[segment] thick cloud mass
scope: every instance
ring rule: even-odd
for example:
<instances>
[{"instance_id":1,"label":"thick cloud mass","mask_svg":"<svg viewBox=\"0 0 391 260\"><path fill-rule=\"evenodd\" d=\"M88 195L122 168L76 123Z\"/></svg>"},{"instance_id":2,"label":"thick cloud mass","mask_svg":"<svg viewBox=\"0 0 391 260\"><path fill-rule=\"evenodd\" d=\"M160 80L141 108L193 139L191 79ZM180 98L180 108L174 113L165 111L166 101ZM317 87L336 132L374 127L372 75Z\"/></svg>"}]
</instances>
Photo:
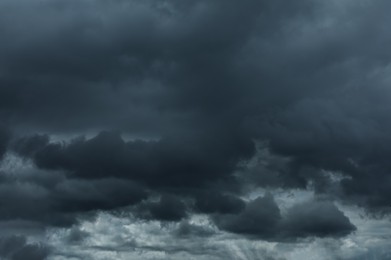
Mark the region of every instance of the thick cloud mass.
<instances>
[{"instance_id":1,"label":"thick cloud mass","mask_svg":"<svg viewBox=\"0 0 391 260\"><path fill-rule=\"evenodd\" d=\"M8 131L2 128L0 124L0 162L3 158L3 157L7 150L7 147L9 140L10 137Z\"/></svg>"},{"instance_id":2,"label":"thick cloud mass","mask_svg":"<svg viewBox=\"0 0 391 260\"><path fill-rule=\"evenodd\" d=\"M204 136L179 137L163 139L159 141L144 141L140 140L125 142L118 133L102 132L91 139L78 138L73 140L68 144L48 142L49 138L44 136L33 136L29 138L23 138L15 142L15 151L22 156L31 157L37 166L43 169L60 170L65 170L74 176L91 179L113 176L138 180L157 186L172 185L188 185L192 186L203 183L208 180L213 180L231 174L239 160L247 158L253 154L254 148L251 141L240 137L230 136L231 139L219 136L207 136L207 141L200 139Z\"/></svg>"},{"instance_id":3,"label":"thick cloud mass","mask_svg":"<svg viewBox=\"0 0 391 260\"><path fill-rule=\"evenodd\" d=\"M245 209L239 215L219 215L215 217L215 222L219 228L235 233L244 234L254 238L261 238L269 240L293 240L291 239L310 237L344 236L357 229L342 212L333 204L329 202L315 201L310 201L295 205L289 209L285 215L282 214L278 206L271 195L267 193L264 197L260 197L248 203Z\"/></svg>"},{"instance_id":4,"label":"thick cloud mass","mask_svg":"<svg viewBox=\"0 0 391 260\"><path fill-rule=\"evenodd\" d=\"M148 219L155 219L163 221L178 221L186 217L187 213L186 212L186 207L184 203L179 199L173 196L167 195L162 195L158 202L147 202L144 204L140 205L140 215Z\"/></svg>"},{"instance_id":5,"label":"thick cloud mass","mask_svg":"<svg viewBox=\"0 0 391 260\"><path fill-rule=\"evenodd\" d=\"M271 195L266 195L268 196L258 198L248 204L243 212L238 215L218 216L216 220L218 226L223 229L236 233L254 235L258 235L265 238L275 235L275 230L281 218L280 210Z\"/></svg>"},{"instance_id":6,"label":"thick cloud mass","mask_svg":"<svg viewBox=\"0 0 391 260\"><path fill-rule=\"evenodd\" d=\"M26 223L46 232L77 230L84 222L104 213L136 219L144 223L159 223L170 228L181 222L177 232L169 232L173 239L213 236L222 232L253 241L276 241L282 243L295 243L310 238L343 240L359 229L342 207L358 207L380 218L389 217L391 201L391 171L390 62L389 1L317 0L196 0L114 0L70 0L0 0L0 144L0 224L14 229L13 223ZM19 260L28 254L41 260L50 254L68 255L57 248L51 251L30 242L34 235L21 232L20 236L1 239L1 256ZM276 193L311 191L314 198L305 202L298 199L292 202L280 201ZM191 223L201 217L206 217L209 222ZM17 244L17 249L10 251L8 244ZM147 247L149 254L157 251Z\"/></svg>"},{"instance_id":7,"label":"thick cloud mass","mask_svg":"<svg viewBox=\"0 0 391 260\"><path fill-rule=\"evenodd\" d=\"M296 237L317 236L321 237L330 236L343 236L355 230L356 228L342 212L333 204L329 202L318 202L307 202L300 204L294 206L288 210L286 218L282 223L282 227L288 236Z\"/></svg>"},{"instance_id":8,"label":"thick cloud mass","mask_svg":"<svg viewBox=\"0 0 391 260\"><path fill-rule=\"evenodd\" d=\"M238 198L231 195L227 195L221 194L217 192L207 192L197 195L195 205L196 209L204 213L235 213L239 212L244 209L245 204L242 200Z\"/></svg>"}]
</instances>

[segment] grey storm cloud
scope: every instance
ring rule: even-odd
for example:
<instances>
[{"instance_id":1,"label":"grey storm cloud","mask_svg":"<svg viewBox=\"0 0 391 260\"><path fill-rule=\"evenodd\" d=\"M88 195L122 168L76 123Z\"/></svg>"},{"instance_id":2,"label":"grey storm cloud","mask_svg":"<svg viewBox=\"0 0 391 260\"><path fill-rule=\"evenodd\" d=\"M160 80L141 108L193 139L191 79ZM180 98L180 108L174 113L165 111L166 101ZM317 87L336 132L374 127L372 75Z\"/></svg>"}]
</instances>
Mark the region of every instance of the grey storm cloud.
<instances>
[{"instance_id":1,"label":"grey storm cloud","mask_svg":"<svg viewBox=\"0 0 391 260\"><path fill-rule=\"evenodd\" d=\"M8 144L10 140L10 136L8 131L2 127L0 125L0 162L2 158L3 159L4 154L6 153Z\"/></svg>"},{"instance_id":2,"label":"grey storm cloud","mask_svg":"<svg viewBox=\"0 0 391 260\"><path fill-rule=\"evenodd\" d=\"M326 237L330 236L339 237L344 236L356 230L356 228L350 221L333 203L326 201L309 201L297 204L288 209L286 214L282 214L272 195L267 194L263 197L260 197L248 203L245 209L240 213L235 215L231 214L215 216L215 222L219 228L231 232L246 235L253 238L260 238L273 241L286 240L286 241L309 237Z\"/></svg>"},{"instance_id":3,"label":"grey storm cloud","mask_svg":"<svg viewBox=\"0 0 391 260\"><path fill-rule=\"evenodd\" d=\"M50 249L40 244L33 244L27 243L26 238L21 236L13 236L9 237L0 237L0 256L2 259L17 260L28 259L37 260L41 260L46 259L49 253Z\"/></svg>"},{"instance_id":4,"label":"grey storm cloud","mask_svg":"<svg viewBox=\"0 0 391 260\"><path fill-rule=\"evenodd\" d=\"M254 146L251 140L244 136L231 134L226 136L220 135L213 130L207 133L196 133L192 135L185 134L181 136L170 137L156 141L145 141L141 140L129 141L124 141L118 132L100 132L97 136L87 140L83 137L74 139L67 144L57 142L53 143L49 142L49 138L44 136L33 136L14 141L14 151L22 156L31 157L37 166L43 169L66 170L73 176L90 179L106 177L119 177L141 181L151 185L160 186L186 185L193 186L200 185L207 181L230 175L240 160L248 158L254 153Z\"/></svg>"},{"instance_id":5,"label":"grey storm cloud","mask_svg":"<svg viewBox=\"0 0 391 260\"><path fill-rule=\"evenodd\" d=\"M199 212L208 213L237 213L243 210L245 206L245 202L239 198L228 194L222 194L218 192L214 191L215 192L204 192L196 196L195 207Z\"/></svg>"},{"instance_id":6,"label":"grey storm cloud","mask_svg":"<svg viewBox=\"0 0 391 260\"><path fill-rule=\"evenodd\" d=\"M279 208L270 194L263 197L260 197L251 202L247 204L246 208L241 213L237 215L217 216L216 219L217 226L221 228L235 233L253 235L262 237L267 238L274 235L281 218L281 213Z\"/></svg>"},{"instance_id":7,"label":"grey storm cloud","mask_svg":"<svg viewBox=\"0 0 391 260\"><path fill-rule=\"evenodd\" d=\"M145 202L139 206L139 210L138 215L141 217L148 219L154 219L164 221L179 221L187 217L187 209L185 203L180 199L175 197L175 196L163 194L158 201L154 202L153 201Z\"/></svg>"},{"instance_id":8,"label":"grey storm cloud","mask_svg":"<svg viewBox=\"0 0 391 260\"><path fill-rule=\"evenodd\" d=\"M209 233L188 220L199 215L207 216L220 230L253 239L295 242L304 237L337 238L352 235L357 228L332 201L362 208L383 218L389 213L391 200L390 155L390 58L391 34L388 29L390 2L358 0L329 1L311 0L288 1L278 0L213 0L113 1L95 0L69 1L59 0L27 1L0 0L0 222L28 221L48 229L55 227L76 229L82 219L100 212L118 214L129 213L144 221L158 220L168 225L178 222L182 224L174 239ZM286 210L269 195L247 202L246 195L259 188L274 190L313 190L317 199L293 205ZM19 254L40 249L18 237L10 239L18 245Z\"/></svg>"}]
</instances>

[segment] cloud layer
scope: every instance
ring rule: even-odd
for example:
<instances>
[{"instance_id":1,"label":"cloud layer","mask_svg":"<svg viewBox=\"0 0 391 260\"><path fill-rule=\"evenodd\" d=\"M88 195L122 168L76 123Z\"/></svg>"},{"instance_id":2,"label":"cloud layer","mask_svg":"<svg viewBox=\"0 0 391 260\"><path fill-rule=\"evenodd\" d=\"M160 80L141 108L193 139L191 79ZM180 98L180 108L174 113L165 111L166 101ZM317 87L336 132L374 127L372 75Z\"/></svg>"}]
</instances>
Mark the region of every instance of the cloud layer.
<instances>
[{"instance_id":1,"label":"cloud layer","mask_svg":"<svg viewBox=\"0 0 391 260\"><path fill-rule=\"evenodd\" d=\"M99 213L151 224L155 222L167 227L180 226L169 234L173 241L224 234L254 242L285 244L305 243L319 239L342 241L358 234L360 229L343 209L356 207L369 214L364 217L389 218L391 198L390 129L390 43L388 1L345 0L339 1L302 0L293 2L278 0L217 0L111 1L97 0L67 1L62 0L22 1L0 0L0 86L0 224L7 230L18 230L14 236L0 235L0 257L20 260L27 253L38 259L53 258L58 250L44 245L41 232L74 232L64 243L79 242L91 234L78 229L89 221L97 221ZM313 197L303 201L298 198L279 200L278 193L297 193L311 191ZM213 247L200 243L198 247L210 257L230 259L227 255L214 254ZM204 216L210 222L197 225L188 221L198 216ZM261 249L264 259L279 258ZM120 251L124 245L119 242L109 250ZM248 259L261 258L249 250ZM179 247L167 247L166 251L182 251ZM153 248L144 247L144 251L155 252ZM16 229L17 225L34 227ZM128 247L138 248L128 240Z\"/></svg>"}]
</instances>

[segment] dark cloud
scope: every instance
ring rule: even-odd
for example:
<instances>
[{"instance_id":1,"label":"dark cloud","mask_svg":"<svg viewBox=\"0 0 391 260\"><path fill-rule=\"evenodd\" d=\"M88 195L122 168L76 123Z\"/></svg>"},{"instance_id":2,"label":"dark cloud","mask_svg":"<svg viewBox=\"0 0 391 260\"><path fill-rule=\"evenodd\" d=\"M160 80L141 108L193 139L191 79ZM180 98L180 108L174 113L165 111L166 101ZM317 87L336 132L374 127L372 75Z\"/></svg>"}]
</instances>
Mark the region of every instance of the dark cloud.
<instances>
[{"instance_id":1,"label":"dark cloud","mask_svg":"<svg viewBox=\"0 0 391 260\"><path fill-rule=\"evenodd\" d=\"M190 186L199 186L209 180L214 180L231 175L237 164L242 159L248 158L254 153L253 141L240 136L219 136L214 133L209 136L200 135L179 137L174 139L170 137L159 141L124 141L118 132L102 132L90 139L78 138L73 140L69 143L49 143L46 136L34 136L30 138L23 138L15 142L15 151L22 156L31 157L37 166L43 169L56 170L66 170L72 176L90 179L108 177L118 177L139 180L154 186L171 186L175 185Z\"/></svg>"},{"instance_id":2,"label":"dark cloud","mask_svg":"<svg viewBox=\"0 0 391 260\"><path fill-rule=\"evenodd\" d=\"M185 203L181 199L176 197L172 195L168 195L164 194L159 199L157 202L149 201L144 203L139 206L137 214L142 217L147 219L151 219L165 221L179 221L182 219L187 217L187 208Z\"/></svg>"},{"instance_id":3,"label":"dark cloud","mask_svg":"<svg viewBox=\"0 0 391 260\"><path fill-rule=\"evenodd\" d=\"M318 101L309 101L303 102L279 117L276 122L263 125L262 131L266 131L272 153L278 154L289 159L277 169L283 178L279 185L284 185L304 188L313 181L321 193L327 190L325 186L335 185L322 174L324 170L340 174L346 177L341 183L341 197L350 201L354 201L375 211L382 211L387 209L389 204L388 197L388 173L391 168L387 158L390 153L388 146L389 141L386 132L389 127L386 118L377 119L375 115L368 119L360 115L360 111L353 111L344 115L346 109L350 109L358 103L344 104L338 102L346 102L338 100L332 102ZM367 112L374 115L370 107ZM377 178L372 178L375 172Z\"/></svg>"},{"instance_id":4,"label":"dark cloud","mask_svg":"<svg viewBox=\"0 0 391 260\"><path fill-rule=\"evenodd\" d=\"M157 203L152 203L149 205L150 209L149 210L151 214L152 218L169 221L177 221L185 217L186 217L187 213L186 212L186 208L185 204L178 199L174 197L168 196L162 196L159 202Z\"/></svg>"},{"instance_id":5,"label":"dark cloud","mask_svg":"<svg viewBox=\"0 0 391 260\"><path fill-rule=\"evenodd\" d=\"M244 202L232 195L224 195L196 190L209 188L208 181L216 181L225 177L231 178L238 162L252 154L254 147L250 140L228 140L224 143L218 136L206 143L199 142L201 137L186 137L182 142L169 138L158 141L124 141L118 132L103 132L89 139L81 137L63 143L50 141L47 135L36 135L15 139L12 143L12 150L18 155L33 161L38 167L47 171L58 171L66 173L57 177L39 174L26 176L24 180L15 182L11 180L3 186L7 192L4 197L5 203L11 199L19 198L21 202L7 209L7 214L2 214L3 219L21 218L47 222L56 225L70 225L79 213L101 210L111 210L136 204L147 198L147 193L141 182L151 188L177 190L196 197L196 210L207 213L220 212L220 213L239 212L244 206ZM175 221L185 218L187 214L185 205L175 197L164 195L159 202L143 204L148 218ZM27 196L27 192L34 192L37 202L32 202L34 196Z\"/></svg>"},{"instance_id":6,"label":"dark cloud","mask_svg":"<svg viewBox=\"0 0 391 260\"><path fill-rule=\"evenodd\" d=\"M270 195L245 203L240 197L257 187L276 189L313 189L317 195L361 206L371 212L389 214L391 201L390 156L390 51L391 35L388 30L390 1L368 1L266 0L195 0L68 1L58 0L26 1L0 0L0 167L0 221L20 220L36 222L45 226L71 226L82 216L102 211L133 210L142 217L167 221L180 221L189 216L200 213L212 216L218 227L231 232L267 240L307 237L339 237L351 233L355 228L338 208L331 203L318 201L296 205L284 214ZM195 234L190 227L183 224L184 234ZM14 157L22 161L10 166Z\"/></svg>"},{"instance_id":7,"label":"dark cloud","mask_svg":"<svg viewBox=\"0 0 391 260\"><path fill-rule=\"evenodd\" d=\"M81 213L94 213L103 210L112 210L136 204L147 198L148 192L141 186L129 181L111 178L88 181L76 179L72 179L58 178L54 180L47 180L47 175L33 177L29 176L18 179L9 178L0 183L1 204L0 211L0 220L6 221L10 221L15 219L35 222L38 224L58 226L68 226L76 223L79 218ZM33 172L37 175L41 172Z\"/></svg>"},{"instance_id":8,"label":"dark cloud","mask_svg":"<svg viewBox=\"0 0 391 260\"><path fill-rule=\"evenodd\" d=\"M350 221L333 203L325 201L311 201L299 204L298 204L289 209L282 224L282 229L288 237L305 237L310 236L323 237L332 236L336 237L340 236L344 236L356 230L356 228Z\"/></svg>"},{"instance_id":9,"label":"dark cloud","mask_svg":"<svg viewBox=\"0 0 391 260\"><path fill-rule=\"evenodd\" d=\"M171 112L162 114L160 109L184 109L179 113L186 116L194 110L220 109L215 94L220 96L219 101L226 106L239 94L227 78L234 54L245 41L263 4L259 1L247 0L238 6L234 1L221 2L217 1L189 1L185 5L172 1L159 5L149 1L116 2L111 4L101 1L76 3L50 2L45 1L40 4L41 15L35 14L36 3L15 3L2 1L3 9L8 11L2 15L3 33L8 40L2 43L2 64L1 95L5 118L13 123L35 128L48 127L57 131L62 127L70 130L108 126L125 128L143 134L156 133L174 128L166 123L177 124L171 120ZM21 23L21 18L33 28L30 34L26 34ZM55 122L49 123L53 116L62 119ZM36 90L32 95L28 90L31 86ZM219 95L223 90L225 95Z\"/></svg>"},{"instance_id":10,"label":"dark cloud","mask_svg":"<svg viewBox=\"0 0 391 260\"><path fill-rule=\"evenodd\" d=\"M72 227L69 231L69 233L67 239L68 243L73 244L79 244L85 239L89 236L88 232L81 230L80 229L76 227Z\"/></svg>"},{"instance_id":11,"label":"dark cloud","mask_svg":"<svg viewBox=\"0 0 391 260\"><path fill-rule=\"evenodd\" d=\"M61 212L80 212L100 209L101 210L108 210L135 204L147 198L147 192L139 185L125 180L117 179L101 179L95 181L73 180L68 180L58 184L51 195L53 196L56 204L54 207Z\"/></svg>"},{"instance_id":12,"label":"dark cloud","mask_svg":"<svg viewBox=\"0 0 391 260\"><path fill-rule=\"evenodd\" d=\"M221 194L217 192L205 192L196 197L195 206L196 210L205 213L237 213L244 209L245 205L244 201L234 196L230 195Z\"/></svg>"},{"instance_id":13,"label":"dark cloud","mask_svg":"<svg viewBox=\"0 0 391 260\"><path fill-rule=\"evenodd\" d=\"M252 238L260 238L273 241L294 241L301 238L312 237L337 237L346 236L357 229L350 221L333 203L325 201L310 201L295 205L288 209L286 214L282 214L272 195L267 194L263 197L260 197L248 203L244 211L238 214L215 215L214 220L218 228L234 233L247 235Z\"/></svg>"},{"instance_id":14,"label":"dark cloud","mask_svg":"<svg viewBox=\"0 0 391 260\"><path fill-rule=\"evenodd\" d=\"M0 183L0 198L2 207L0 209L0 218L3 220L24 219L31 220L40 220L45 219L50 220L49 212L49 194L50 192L46 189L37 185L32 184L28 183Z\"/></svg>"},{"instance_id":15,"label":"dark cloud","mask_svg":"<svg viewBox=\"0 0 391 260\"><path fill-rule=\"evenodd\" d=\"M7 150L7 146L10 140L10 133L4 128L0 125L0 163L3 158L3 157Z\"/></svg>"},{"instance_id":16,"label":"dark cloud","mask_svg":"<svg viewBox=\"0 0 391 260\"><path fill-rule=\"evenodd\" d=\"M2 259L17 260L29 259L36 260L43 260L48 258L50 252L50 249L44 245L40 244L35 244L27 243L26 237L20 236L13 236L9 237L0 237L0 255Z\"/></svg>"},{"instance_id":17,"label":"dark cloud","mask_svg":"<svg viewBox=\"0 0 391 260\"><path fill-rule=\"evenodd\" d=\"M391 36L384 31L383 23L385 19L383 9L390 4L384 1L374 4L370 3L354 6L347 3L344 9L335 9L334 18L339 27L332 23L329 27L321 28L315 27L293 38L299 45L287 44L281 48L289 46L297 49L285 58L291 59L287 66L295 75L296 79L289 83L295 92L292 96L287 86L286 92L282 92L281 97L289 97L289 103L277 102L281 106L278 110L270 107L267 113L259 114L249 121L249 128L255 127L254 133L259 139L268 141L272 153L290 160L273 168L278 174L259 173L263 185L304 188L313 183L321 193L336 184L323 175L324 170L344 175L346 179L342 182L340 197L369 208L374 211L388 211L390 201L387 200L388 180L390 166L388 161L390 140L387 134L390 128L389 107L389 93L385 86L389 83L388 72L389 55L386 50ZM351 10L351 15L346 15L343 10ZM382 17L377 20L368 17ZM376 173L376 178L368 178ZM323 15L321 7L319 15ZM301 78L304 72L306 78ZM315 40L314 35L320 36ZM327 5L322 8L331 8ZM311 46L311 50L305 47Z\"/></svg>"},{"instance_id":18,"label":"dark cloud","mask_svg":"<svg viewBox=\"0 0 391 260\"><path fill-rule=\"evenodd\" d=\"M263 197L260 197L248 203L244 211L236 215L228 215L216 216L215 222L219 228L235 233L256 236L262 238L268 238L274 235L281 218L281 214L280 210L278 206L275 202L273 197L269 193Z\"/></svg>"},{"instance_id":19,"label":"dark cloud","mask_svg":"<svg viewBox=\"0 0 391 260\"><path fill-rule=\"evenodd\" d=\"M40 135L36 134L32 136L23 137L14 141L12 145L12 147L13 151L14 151L21 156L26 157L33 156L35 152L42 149L49 144L49 136L47 135Z\"/></svg>"}]
</instances>

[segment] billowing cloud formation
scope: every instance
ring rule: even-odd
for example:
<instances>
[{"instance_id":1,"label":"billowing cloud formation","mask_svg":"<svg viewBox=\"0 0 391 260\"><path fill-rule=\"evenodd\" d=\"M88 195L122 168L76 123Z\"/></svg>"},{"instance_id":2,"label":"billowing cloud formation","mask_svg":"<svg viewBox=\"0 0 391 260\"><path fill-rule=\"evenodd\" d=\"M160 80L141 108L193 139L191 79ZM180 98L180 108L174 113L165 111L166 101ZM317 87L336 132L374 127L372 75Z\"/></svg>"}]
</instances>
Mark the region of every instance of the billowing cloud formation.
<instances>
[{"instance_id":1,"label":"billowing cloud formation","mask_svg":"<svg viewBox=\"0 0 391 260\"><path fill-rule=\"evenodd\" d=\"M144 141L140 140L125 142L118 133L102 132L88 141L80 137L67 144L48 142L49 138L44 136L34 136L30 138L23 138L15 143L15 151L22 156L31 156L36 165L42 169L65 170L74 176L91 179L106 177L119 177L142 181L156 186L173 185L195 185L224 176L230 175L240 160L250 157L254 150L251 140L239 137L223 138L219 136L193 136L173 139L169 138L158 141Z\"/></svg>"},{"instance_id":2,"label":"billowing cloud formation","mask_svg":"<svg viewBox=\"0 0 391 260\"><path fill-rule=\"evenodd\" d=\"M391 5L388 1L344 0L340 1L226 0L103 1L99 0L66 1L62 0L22 1L0 0L0 208L0 224L23 221L44 229L59 227L76 229L82 222L100 212L131 216L146 222L158 221L168 226L183 223L173 240L203 233L204 228L187 222L195 216L207 216L220 231L258 240L294 242L310 237L343 239L353 234L356 225L332 201L353 207L359 206L379 217L388 216L391 202L390 155L390 57L391 35L386 26L391 21L387 12ZM285 208L284 201L274 200L272 193L313 190L315 199L305 202L295 201ZM269 189L271 194L248 201L260 189Z\"/></svg>"},{"instance_id":3,"label":"billowing cloud formation","mask_svg":"<svg viewBox=\"0 0 391 260\"><path fill-rule=\"evenodd\" d=\"M301 204L295 205L288 210L286 217L282 224L282 228L287 235L293 237L297 237L316 236L320 237L331 236L343 236L348 234L356 229L354 225L350 223L349 219L333 204L329 202L316 202L306 202Z\"/></svg>"},{"instance_id":4,"label":"billowing cloud formation","mask_svg":"<svg viewBox=\"0 0 391 260\"><path fill-rule=\"evenodd\" d=\"M68 226L74 224L77 220L78 214L83 213L94 212L98 210L111 210L136 204L140 202L147 197L147 191L142 187L130 181L116 178L108 178L88 181L81 179L66 179L61 173L51 173L34 170L27 168L28 173L20 171L11 174L6 172L2 173L2 179L0 182L0 201L1 205L0 212L0 220L5 221L19 220L32 221L45 225L64 226Z\"/></svg>"},{"instance_id":5,"label":"billowing cloud formation","mask_svg":"<svg viewBox=\"0 0 391 260\"><path fill-rule=\"evenodd\" d=\"M333 204L329 202L313 201L297 204L290 208L285 215L282 215L278 206L271 195L268 194L263 197L259 197L253 201L249 202L244 211L237 215L222 215L216 216L216 220L217 226L230 232L248 235L252 237L273 240L286 240L309 237L344 236L357 229L342 212Z\"/></svg>"},{"instance_id":6,"label":"billowing cloud formation","mask_svg":"<svg viewBox=\"0 0 391 260\"><path fill-rule=\"evenodd\" d=\"M253 235L258 235L265 238L273 236L281 218L280 210L276 203L271 195L266 195L268 196L258 198L248 204L243 212L238 215L230 215L221 217L217 217L217 224L220 228L228 230L235 233L239 233Z\"/></svg>"}]
</instances>

